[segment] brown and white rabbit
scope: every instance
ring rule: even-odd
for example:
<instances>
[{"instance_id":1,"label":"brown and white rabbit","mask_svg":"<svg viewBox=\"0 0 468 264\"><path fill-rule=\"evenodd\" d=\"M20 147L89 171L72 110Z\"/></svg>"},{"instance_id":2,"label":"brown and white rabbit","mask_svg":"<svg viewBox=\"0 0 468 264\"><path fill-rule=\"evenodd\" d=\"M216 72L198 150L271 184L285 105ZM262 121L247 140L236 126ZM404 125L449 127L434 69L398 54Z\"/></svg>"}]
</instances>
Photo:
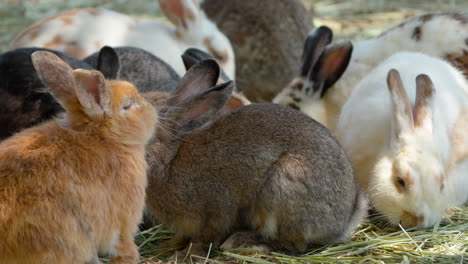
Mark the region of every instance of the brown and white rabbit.
<instances>
[{"instance_id":1,"label":"brown and white rabbit","mask_svg":"<svg viewBox=\"0 0 468 264\"><path fill-rule=\"evenodd\" d=\"M232 81L215 86L219 69L215 61L205 60L192 67L182 79L165 107L159 111L160 122L155 137L147 148L147 158L150 165L147 206L156 217L176 230L177 236L168 244L189 241L204 245L211 243L216 247L231 233L243 227L256 232L275 249L282 249L292 252L304 252L310 244L327 244L346 240L363 219L366 212L366 199L355 183L352 166L343 149L326 128L304 114L288 107L275 104L251 104L217 117L218 112L226 102L235 87Z\"/></svg>"},{"instance_id":2,"label":"brown and white rabbit","mask_svg":"<svg viewBox=\"0 0 468 264\"><path fill-rule=\"evenodd\" d=\"M446 60L459 69L468 77L468 29L467 25L468 15L463 13L440 13L438 14L428 14L410 18L391 28L374 38L354 43L350 62L343 74L335 84L323 89L315 89L319 85L315 82L301 82L302 89L294 90L295 83L287 87L275 98L275 103L288 104L292 103L299 109L323 124L334 133L341 108L349 97L357 83L386 58L399 51L408 51L419 52ZM319 53L324 51L316 50L304 50L304 53ZM320 46L311 46L315 49ZM301 80L300 76L295 80Z\"/></svg>"},{"instance_id":3,"label":"brown and white rabbit","mask_svg":"<svg viewBox=\"0 0 468 264\"><path fill-rule=\"evenodd\" d=\"M351 42L347 41L341 41L331 44L333 34L331 29L325 26L322 26L313 30L308 34L304 46L302 58L302 63L299 76L293 79L290 84L273 99L273 103L287 105L303 112L326 125L334 122L334 117L330 116L330 112L335 113L340 107L340 105L336 105L330 96L324 96L333 85L338 81L345 71L348 66L353 48Z\"/></svg>"},{"instance_id":4,"label":"brown and white rabbit","mask_svg":"<svg viewBox=\"0 0 468 264\"><path fill-rule=\"evenodd\" d=\"M238 89L244 93L246 97L255 102L270 102L294 77L299 67L298 63L301 55L302 44L308 33L312 28L312 17L301 0L278 0L267 2L260 0L227 1L223 0L204 0L201 6L209 18L216 22L219 28L230 40L234 49L236 64L236 81Z\"/></svg>"},{"instance_id":5,"label":"brown and white rabbit","mask_svg":"<svg viewBox=\"0 0 468 264\"><path fill-rule=\"evenodd\" d=\"M420 53L408 52L400 52L391 56L372 71L358 84L343 107L339 120L336 133L353 164L359 184L368 191L370 203L394 225L429 227L440 221L448 207L463 204L468 198L468 81L459 70L443 60Z\"/></svg>"},{"instance_id":6,"label":"brown and white rabbit","mask_svg":"<svg viewBox=\"0 0 468 264\"><path fill-rule=\"evenodd\" d=\"M181 54L189 47L196 47L207 52L220 61L223 68L231 77L235 78L235 59L231 44L224 34L220 32L216 25L208 19L195 0L159 0L160 7L166 17L174 26L169 25L153 19L136 19L126 15L109 10L91 8L77 9L46 18L30 26L18 35L12 43L12 48L27 47L43 47L57 50L81 59L100 49L103 45L114 46L134 46L147 50L167 62L180 75L185 74L185 69L180 58Z\"/></svg>"},{"instance_id":7,"label":"brown and white rabbit","mask_svg":"<svg viewBox=\"0 0 468 264\"><path fill-rule=\"evenodd\" d=\"M80 69L72 70L66 63L50 52L39 51L32 54L32 59L39 76L51 93L66 110L62 117L23 131L2 142L0 146L0 229L0 263L10 264L77 263L99 263L98 254L110 254L110 263L136 263L139 255L133 236L141 219L145 198L146 176L145 145L153 135L157 116L153 108L138 93L135 87L129 83L118 81L106 81L100 72Z\"/></svg>"}]
</instances>

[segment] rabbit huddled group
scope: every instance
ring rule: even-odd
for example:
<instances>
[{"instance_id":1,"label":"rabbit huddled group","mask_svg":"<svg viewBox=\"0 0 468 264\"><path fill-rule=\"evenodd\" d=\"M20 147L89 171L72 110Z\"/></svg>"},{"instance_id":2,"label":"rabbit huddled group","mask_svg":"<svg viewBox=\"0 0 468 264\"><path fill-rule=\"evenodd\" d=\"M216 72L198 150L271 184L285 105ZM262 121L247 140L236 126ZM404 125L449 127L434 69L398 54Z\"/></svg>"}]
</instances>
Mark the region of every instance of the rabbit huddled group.
<instances>
[{"instance_id":1,"label":"rabbit huddled group","mask_svg":"<svg viewBox=\"0 0 468 264\"><path fill-rule=\"evenodd\" d=\"M289 105L307 114L323 124L335 134L351 159L359 186L366 191L371 205L392 225L431 227L441 220L449 207L463 205L468 199L468 93L468 42L467 15L462 13L439 13L409 18L373 39L361 41L354 44L344 41L331 42L333 33L325 26L312 31L305 43L300 75L293 80L272 102Z\"/></svg>"},{"instance_id":2,"label":"rabbit huddled group","mask_svg":"<svg viewBox=\"0 0 468 264\"><path fill-rule=\"evenodd\" d=\"M218 248L265 246L269 250L285 251L292 254L304 253L311 245L326 245L346 241L367 216L368 203L394 225L429 227L440 221L450 206L463 204L468 198L468 87L466 57L468 30L458 23L468 18L462 14L440 14L413 18L373 39L353 44L348 41L332 42L333 32L325 25L312 30L306 38L299 75L270 103L252 103L236 88L234 54L230 42L193 0L159 0L160 7L175 27L152 20L139 20L105 9L78 9L39 21L23 31L12 43L12 50L0 55L0 100L4 103L0 115L0 233L0 263L62 263L97 264L101 255L110 255L110 263L137 263L139 254L133 238L139 227L162 223L175 231L175 236L160 247L198 249L206 254L209 245ZM451 45L433 44L431 33L441 21L459 29L459 34L445 38ZM414 37L414 27L418 27L418 36Z\"/></svg>"}]
</instances>

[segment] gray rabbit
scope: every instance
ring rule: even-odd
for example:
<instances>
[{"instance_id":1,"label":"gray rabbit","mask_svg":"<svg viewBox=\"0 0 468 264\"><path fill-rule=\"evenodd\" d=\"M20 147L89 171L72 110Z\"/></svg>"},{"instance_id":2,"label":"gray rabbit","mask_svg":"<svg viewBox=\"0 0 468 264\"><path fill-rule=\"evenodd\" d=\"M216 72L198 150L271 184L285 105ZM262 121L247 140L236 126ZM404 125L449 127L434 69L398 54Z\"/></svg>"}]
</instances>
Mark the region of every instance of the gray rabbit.
<instances>
[{"instance_id":1,"label":"gray rabbit","mask_svg":"<svg viewBox=\"0 0 468 264\"><path fill-rule=\"evenodd\" d=\"M106 78L122 80L128 80L138 88L139 92L160 91L170 91L175 89L177 81L180 80L179 75L164 61L145 50L134 47L118 47L112 48L108 46L104 46L101 50L85 58L84 61L103 73Z\"/></svg>"},{"instance_id":2,"label":"gray rabbit","mask_svg":"<svg viewBox=\"0 0 468 264\"><path fill-rule=\"evenodd\" d=\"M147 206L156 217L176 230L176 236L165 245L170 247L184 246L189 240L202 247L212 242L215 248L233 232L244 229L254 231L273 248L294 253L304 252L310 244L328 244L346 240L366 215L367 200L356 184L350 161L338 142L325 127L302 113L286 106L271 104L250 104L223 115L217 114L226 102L234 89L233 81L214 86L218 79L219 67L214 60L205 60L190 68L168 100L166 106L160 109L158 127L154 138L147 148L147 159L150 166Z\"/></svg>"}]
</instances>

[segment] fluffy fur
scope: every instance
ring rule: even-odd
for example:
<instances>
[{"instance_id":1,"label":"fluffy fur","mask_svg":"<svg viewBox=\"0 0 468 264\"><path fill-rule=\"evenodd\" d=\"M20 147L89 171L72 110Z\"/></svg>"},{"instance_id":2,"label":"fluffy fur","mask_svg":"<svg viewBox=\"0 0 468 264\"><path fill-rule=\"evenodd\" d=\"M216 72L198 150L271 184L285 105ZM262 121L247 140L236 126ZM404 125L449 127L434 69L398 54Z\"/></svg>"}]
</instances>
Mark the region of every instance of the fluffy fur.
<instances>
[{"instance_id":1,"label":"fluffy fur","mask_svg":"<svg viewBox=\"0 0 468 264\"><path fill-rule=\"evenodd\" d=\"M126 82L106 81L98 71L74 70L52 53L39 51L32 54L32 59L41 79L66 111L62 118L50 121L17 134L1 143L0 148L0 233L2 239L0 246L0 262L8 264L82 263L99 263L98 254L111 254L110 263L136 263L139 256L137 248L133 241L133 236L141 219L145 199L146 175L147 165L144 158L145 145L153 135L157 116L154 110L138 93L134 86Z\"/></svg>"},{"instance_id":2,"label":"fluffy fur","mask_svg":"<svg viewBox=\"0 0 468 264\"><path fill-rule=\"evenodd\" d=\"M164 109L160 111L160 125L157 129L156 136L147 149L150 168L147 206L157 217L175 229L178 235L175 240L179 242L184 238L205 245L212 243L216 247L233 231L243 228L254 230L274 248L295 252L304 252L310 244L328 244L345 240L362 221L366 211L366 199L355 183L352 167L343 149L327 129L302 113L284 106L272 104L252 104L215 118L233 90L232 81L212 87L217 82L216 65L209 59L192 67L184 77Z\"/></svg>"},{"instance_id":3,"label":"fluffy fur","mask_svg":"<svg viewBox=\"0 0 468 264\"><path fill-rule=\"evenodd\" d=\"M390 223L395 224L401 223L406 226L428 227L433 225L443 217L447 208L452 205L459 205L466 201L466 190L468 186L468 175L460 170L461 166L466 168L468 145L467 127L468 117L468 82L461 72L443 60L418 53L401 52L390 57L372 71L357 85L349 99L343 107L336 132L343 146L352 160L359 184L369 192L370 201L375 208L386 216ZM396 69L401 77L401 85L398 76L390 69ZM385 83L389 73L389 84Z\"/></svg>"},{"instance_id":4,"label":"fluffy fur","mask_svg":"<svg viewBox=\"0 0 468 264\"><path fill-rule=\"evenodd\" d=\"M22 48L0 54L0 105L3 105L0 109L0 139L4 139L23 129L37 124L45 120L49 120L57 113L63 110L59 103L48 93L46 88L39 78L33 65L31 59L31 54L36 51L42 50L49 51L55 54L70 65L74 69L78 68L93 69L90 65L60 52L46 49L36 48Z\"/></svg>"},{"instance_id":5,"label":"fluffy fur","mask_svg":"<svg viewBox=\"0 0 468 264\"><path fill-rule=\"evenodd\" d=\"M133 46L145 49L157 56L174 68L179 75L183 75L186 71L179 56L189 47L196 47L209 53L219 61L226 72L231 76L235 77L235 63L234 54L230 43L224 34L220 32L216 25L209 20L194 0L159 0L160 7L165 15L175 26L170 26L155 20L145 19L137 19L113 11L102 9L76 9L44 19L32 25L19 34L12 44L12 48L27 47L44 47L58 50L81 59L100 49L103 45L116 46Z\"/></svg>"},{"instance_id":6,"label":"fluffy fur","mask_svg":"<svg viewBox=\"0 0 468 264\"><path fill-rule=\"evenodd\" d=\"M350 62L346 70L337 82L324 93L308 93L314 83L307 83L303 89L291 93L289 90L291 85L284 89L275 102L286 104L294 103L295 107L317 120L331 130L335 131L337 121L342 107L352 92L357 83L369 72L386 58L399 51L409 51L420 52L447 60L463 72L468 78L468 47L466 41L468 37L468 15L461 13L443 13L439 14L428 14L408 19L384 32L375 38L354 43Z\"/></svg>"},{"instance_id":7,"label":"fluffy fur","mask_svg":"<svg viewBox=\"0 0 468 264\"><path fill-rule=\"evenodd\" d=\"M134 47L116 47L112 48L108 46L104 46L100 51L92 54L84 59L84 61L103 73L109 79L125 80L130 82L135 85L140 92L161 91L171 91L175 89L180 78L173 68L165 62L151 53L142 49Z\"/></svg>"}]
</instances>

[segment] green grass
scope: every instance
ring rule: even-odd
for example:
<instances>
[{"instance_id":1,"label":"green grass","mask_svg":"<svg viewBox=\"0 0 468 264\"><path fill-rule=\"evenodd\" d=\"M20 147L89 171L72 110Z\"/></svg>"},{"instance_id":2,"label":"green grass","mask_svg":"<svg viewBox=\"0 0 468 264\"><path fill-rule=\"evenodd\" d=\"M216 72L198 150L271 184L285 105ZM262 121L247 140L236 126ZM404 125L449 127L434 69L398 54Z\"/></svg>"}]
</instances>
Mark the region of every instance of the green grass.
<instances>
[{"instance_id":1,"label":"green grass","mask_svg":"<svg viewBox=\"0 0 468 264\"><path fill-rule=\"evenodd\" d=\"M260 264L277 263L405 263L425 264L423 263L457 264L468 263L468 208L454 208L448 221L442 225L438 225L432 228L423 230L411 229L405 229L401 227L392 227L382 228L371 222L364 222L348 242L340 244L310 249L307 254L300 256L291 256L278 253L267 255L258 254L250 249L234 249L227 251L214 251L209 258L193 257L186 259L186 263L236 263L256 263ZM167 251L156 246L161 242L171 237L172 233L161 225L137 234L136 239L142 258L141 263L147 264L165 262L165 258L160 255Z\"/></svg>"}]
</instances>

